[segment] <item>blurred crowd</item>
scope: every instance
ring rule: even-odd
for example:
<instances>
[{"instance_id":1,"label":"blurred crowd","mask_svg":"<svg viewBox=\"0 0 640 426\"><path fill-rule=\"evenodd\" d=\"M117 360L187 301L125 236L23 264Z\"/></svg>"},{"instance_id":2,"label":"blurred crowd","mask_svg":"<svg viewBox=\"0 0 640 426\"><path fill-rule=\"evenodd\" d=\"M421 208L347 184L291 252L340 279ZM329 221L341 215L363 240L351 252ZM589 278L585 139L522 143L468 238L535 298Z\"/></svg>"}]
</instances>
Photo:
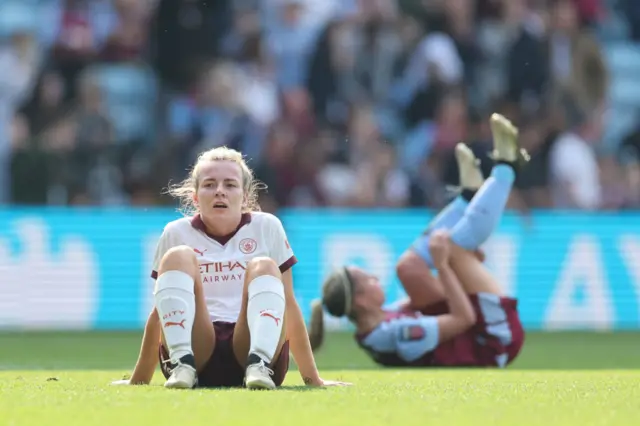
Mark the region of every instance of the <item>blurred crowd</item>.
<instances>
[{"instance_id":1,"label":"blurred crowd","mask_svg":"<svg viewBox=\"0 0 640 426\"><path fill-rule=\"evenodd\" d=\"M511 202L514 208L626 209L640 207L639 130L634 127L618 141L605 140L611 76L599 37L612 9L622 10L630 28L629 44L640 40L640 2L631 0L503 0L0 0L0 203L67 205L155 205L173 202L161 193L170 181L182 180L199 151L222 144L242 150L269 191L260 196L264 210L273 211L282 206L441 207L447 200L447 187L457 184L457 170L452 151L458 141L467 141L490 171L488 116L497 110L520 127L522 143L533 159L520 175Z\"/></svg>"}]
</instances>

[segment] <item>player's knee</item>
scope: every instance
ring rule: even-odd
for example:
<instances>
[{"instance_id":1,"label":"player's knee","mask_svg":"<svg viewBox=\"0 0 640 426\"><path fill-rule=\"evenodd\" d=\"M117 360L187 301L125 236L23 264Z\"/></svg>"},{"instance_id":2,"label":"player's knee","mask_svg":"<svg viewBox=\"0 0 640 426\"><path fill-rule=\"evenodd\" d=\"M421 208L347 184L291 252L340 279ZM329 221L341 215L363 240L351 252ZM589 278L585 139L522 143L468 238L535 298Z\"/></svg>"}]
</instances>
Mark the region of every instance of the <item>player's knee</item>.
<instances>
[{"instance_id":1,"label":"player's knee","mask_svg":"<svg viewBox=\"0 0 640 426\"><path fill-rule=\"evenodd\" d=\"M281 278L281 273L278 266L274 260L268 257L257 257L250 260L247 264L246 270L246 274L252 279L260 276L267 275L275 277L279 279Z\"/></svg>"},{"instance_id":2,"label":"player's knee","mask_svg":"<svg viewBox=\"0 0 640 426\"><path fill-rule=\"evenodd\" d=\"M250 300L253 295L265 292L277 294L284 298L284 287L281 280L281 274L278 265L271 259L267 257L257 257L248 262L246 273L247 279L248 293Z\"/></svg>"},{"instance_id":3,"label":"player's knee","mask_svg":"<svg viewBox=\"0 0 640 426\"><path fill-rule=\"evenodd\" d=\"M194 276L199 272L197 259L194 252L190 247L184 245L173 247L167 251L160 262L159 275L166 271L181 271Z\"/></svg>"},{"instance_id":4,"label":"player's knee","mask_svg":"<svg viewBox=\"0 0 640 426\"><path fill-rule=\"evenodd\" d=\"M411 280L416 270L418 270L425 265L424 261L413 251L405 251L398 261L396 265L396 273L399 280L403 282Z\"/></svg>"}]
</instances>

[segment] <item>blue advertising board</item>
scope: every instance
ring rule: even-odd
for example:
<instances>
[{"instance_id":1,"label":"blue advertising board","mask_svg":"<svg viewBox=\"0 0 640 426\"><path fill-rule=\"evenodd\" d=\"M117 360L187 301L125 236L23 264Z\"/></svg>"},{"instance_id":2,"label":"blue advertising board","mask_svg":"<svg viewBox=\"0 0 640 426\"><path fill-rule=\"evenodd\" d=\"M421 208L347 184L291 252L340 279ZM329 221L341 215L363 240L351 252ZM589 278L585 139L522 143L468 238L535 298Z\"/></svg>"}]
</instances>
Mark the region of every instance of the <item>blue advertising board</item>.
<instances>
[{"instance_id":1,"label":"blue advertising board","mask_svg":"<svg viewBox=\"0 0 640 426\"><path fill-rule=\"evenodd\" d=\"M49 208L45 209L0 209L0 329L133 329L142 327L152 305L151 294L153 283L149 275L155 245L165 224L180 216L172 209L151 209ZM528 329L587 329L600 330L640 328L640 214L578 214L555 212L538 212L528 220L509 214L505 215L499 228L485 247L488 265L508 293L518 298L522 320ZM318 296L323 277L335 266L347 263L360 265L380 277L390 304L406 296L395 276L395 261L429 222L430 214L423 210L385 211L285 210L280 215L299 262L294 268L295 290L304 313L308 316L310 302ZM328 320L328 327L343 327L345 322Z\"/></svg>"}]
</instances>

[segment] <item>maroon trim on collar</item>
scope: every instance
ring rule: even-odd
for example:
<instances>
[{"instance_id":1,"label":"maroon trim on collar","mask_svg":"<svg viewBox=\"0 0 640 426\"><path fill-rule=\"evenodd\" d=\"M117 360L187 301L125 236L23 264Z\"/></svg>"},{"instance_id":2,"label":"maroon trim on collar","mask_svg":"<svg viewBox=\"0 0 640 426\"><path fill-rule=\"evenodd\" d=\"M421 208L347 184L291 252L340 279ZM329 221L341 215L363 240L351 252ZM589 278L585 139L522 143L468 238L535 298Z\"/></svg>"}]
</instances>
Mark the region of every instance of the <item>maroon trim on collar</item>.
<instances>
[{"instance_id":1,"label":"maroon trim on collar","mask_svg":"<svg viewBox=\"0 0 640 426\"><path fill-rule=\"evenodd\" d=\"M237 228L231 233L225 236L215 236L207 232L206 226L201 217L200 214L197 214L191 218L191 226L196 229L201 231L207 235L210 238L218 242L219 244L224 245L232 238L233 238L240 229L244 226L250 223L252 219L250 212L242 214L240 222Z\"/></svg>"}]
</instances>

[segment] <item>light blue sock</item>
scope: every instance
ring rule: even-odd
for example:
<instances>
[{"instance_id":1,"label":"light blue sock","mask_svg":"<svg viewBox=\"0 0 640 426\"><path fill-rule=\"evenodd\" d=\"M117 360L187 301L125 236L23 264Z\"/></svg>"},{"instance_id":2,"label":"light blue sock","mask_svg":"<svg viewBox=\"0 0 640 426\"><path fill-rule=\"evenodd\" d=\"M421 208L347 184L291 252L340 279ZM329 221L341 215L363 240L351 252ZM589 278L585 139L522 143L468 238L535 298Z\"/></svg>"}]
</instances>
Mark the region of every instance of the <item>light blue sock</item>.
<instances>
[{"instance_id":1,"label":"light blue sock","mask_svg":"<svg viewBox=\"0 0 640 426\"><path fill-rule=\"evenodd\" d=\"M425 232L414 241L411 247L428 265L432 265L431 257L429 251L429 238L432 231L439 229L452 229L464 215L468 202L461 196L457 196L443 209L439 213L429 224L429 225Z\"/></svg>"},{"instance_id":2,"label":"light blue sock","mask_svg":"<svg viewBox=\"0 0 640 426\"><path fill-rule=\"evenodd\" d=\"M449 204L443 208L429 224L428 227L427 232L439 229L452 229L464 215L466 209L469 203L461 196L456 196Z\"/></svg>"},{"instance_id":3,"label":"light blue sock","mask_svg":"<svg viewBox=\"0 0 640 426\"><path fill-rule=\"evenodd\" d=\"M493 167L491 175L485 182L468 205L463 216L451 230L451 240L456 244L468 250L474 250L480 247L491 235L498 225L503 213L515 179L515 174L512 167L504 164L498 164Z\"/></svg>"}]
</instances>

